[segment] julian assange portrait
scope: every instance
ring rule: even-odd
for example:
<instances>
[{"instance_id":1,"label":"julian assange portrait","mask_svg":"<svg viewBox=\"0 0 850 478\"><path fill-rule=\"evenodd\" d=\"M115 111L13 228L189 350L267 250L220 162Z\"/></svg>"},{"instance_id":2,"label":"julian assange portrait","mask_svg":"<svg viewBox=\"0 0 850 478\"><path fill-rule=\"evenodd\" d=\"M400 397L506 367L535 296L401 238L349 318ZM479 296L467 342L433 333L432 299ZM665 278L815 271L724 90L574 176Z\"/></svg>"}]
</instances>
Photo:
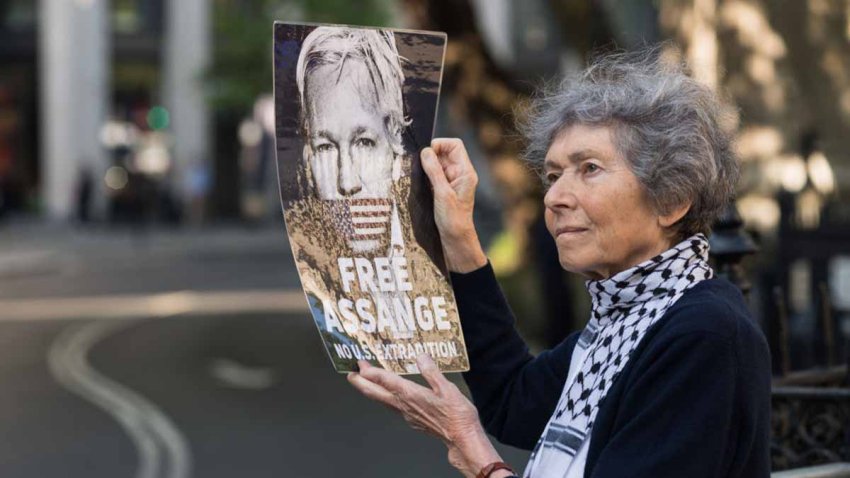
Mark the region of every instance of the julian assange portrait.
<instances>
[{"instance_id":1,"label":"julian assange portrait","mask_svg":"<svg viewBox=\"0 0 850 478\"><path fill-rule=\"evenodd\" d=\"M374 251L386 245L393 226L399 234L400 224L393 195L394 187L402 176L405 156L402 132L409 122L405 117L403 94L404 74L393 34L389 31L326 26L316 28L304 39L296 67L296 79L301 101L301 133L304 139L304 165L315 195L322 200L337 201L345 213L363 211L370 227L351 239L355 252Z\"/></svg>"}]
</instances>

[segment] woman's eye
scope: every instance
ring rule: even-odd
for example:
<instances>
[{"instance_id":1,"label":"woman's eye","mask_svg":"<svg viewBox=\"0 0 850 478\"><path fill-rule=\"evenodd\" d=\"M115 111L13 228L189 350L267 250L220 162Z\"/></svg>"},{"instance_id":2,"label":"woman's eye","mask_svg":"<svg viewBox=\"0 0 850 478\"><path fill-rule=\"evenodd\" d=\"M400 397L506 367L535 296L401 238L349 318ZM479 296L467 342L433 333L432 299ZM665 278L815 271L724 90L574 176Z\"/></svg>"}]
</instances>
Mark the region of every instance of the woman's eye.
<instances>
[{"instance_id":1,"label":"woman's eye","mask_svg":"<svg viewBox=\"0 0 850 478\"><path fill-rule=\"evenodd\" d=\"M555 173L546 173L544 177L544 183L547 185L551 185L555 183L558 179L559 175Z\"/></svg>"},{"instance_id":2,"label":"woman's eye","mask_svg":"<svg viewBox=\"0 0 850 478\"><path fill-rule=\"evenodd\" d=\"M316 152L321 153L330 152L334 150L335 148L333 144L329 143L324 143L317 145L315 148Z\"/></svg>"},{"instance_id":3,"label":"woman's eye","mask_svg":"<svg viewBox=\"0 0 850 478\"><path fill-rule=\"evenodd\" d=\"M355 146L361 147L372 148L376 145L375 141L369 138L358 138L355 142Z\"/></svg>"},{"instance_id":4,"label":"woman's eye","mask_svg":"<svg viewBox=\"0 0 850 478\"><path fill-rule=\"evenodd\" d=\"M599 166L593 163L584 163L583 168L584 172L587 173L594 173L600 170Z\"/></svg>"}]
</instances>

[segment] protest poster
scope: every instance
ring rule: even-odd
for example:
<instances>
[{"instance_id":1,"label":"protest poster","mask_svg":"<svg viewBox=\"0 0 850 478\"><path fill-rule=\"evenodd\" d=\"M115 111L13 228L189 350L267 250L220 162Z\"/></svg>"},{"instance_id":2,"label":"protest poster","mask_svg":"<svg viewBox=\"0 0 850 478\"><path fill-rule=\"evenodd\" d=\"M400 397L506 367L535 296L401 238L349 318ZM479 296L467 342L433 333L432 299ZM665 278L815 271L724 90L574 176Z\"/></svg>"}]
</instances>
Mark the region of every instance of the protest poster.
<instances>
[{"instance_id":1,"label":"protest poster","mask_svg":"<svg viewBox=\"0 0 850 478\"><path fill-rule=\"evenodd\" d=\"M443 371L467 371L468 359L457 310L433 215L433 200L427 178L419 165L419 153L432 139L439 95L446 39L443 33L277 22L274 29L274 75L277 165L282 205L288 236L310 312L336 371L353 371L359 358L399 373L418 373L415 357L427 352Z\"/></svg>"}]
</instances>

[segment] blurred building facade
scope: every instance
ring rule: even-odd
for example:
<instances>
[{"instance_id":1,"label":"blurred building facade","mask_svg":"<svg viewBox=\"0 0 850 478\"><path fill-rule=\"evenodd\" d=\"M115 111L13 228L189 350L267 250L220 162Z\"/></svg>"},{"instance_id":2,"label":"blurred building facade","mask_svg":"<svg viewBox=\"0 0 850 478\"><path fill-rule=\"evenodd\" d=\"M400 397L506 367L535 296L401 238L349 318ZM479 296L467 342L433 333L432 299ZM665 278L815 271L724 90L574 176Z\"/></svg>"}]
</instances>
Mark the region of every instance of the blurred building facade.
<instances>
[{"instance_id":1,"label":"blurred building facade","mask_svg":"<svg viewBox=\"0 0 850 478\"><path fill-rule=\"evenodd\" d=\"M0 153L0 211L38 213L55 220L102 218L129 210L135 215L185 209L208 182L202 178L210 159L210 124L201 82L211 54L210 5L206 0L10 0L0 3ZM153 204L144 204L151 191L155 192Z\"/></svg>"},{"instance_id":2,"label":"blurred building facade","mask_svg":"<svg viewBox=\"0 0 850 478\"><path fill-rule=\"evenodd\" d=\"M37 29L36 6L30 1L0 2L0 68L0 213L10 210L26 208L33 197L31 191L38 182L39 169L37 158L39 154L38 134L37 47Z\"/></svg>"}]
</instances>

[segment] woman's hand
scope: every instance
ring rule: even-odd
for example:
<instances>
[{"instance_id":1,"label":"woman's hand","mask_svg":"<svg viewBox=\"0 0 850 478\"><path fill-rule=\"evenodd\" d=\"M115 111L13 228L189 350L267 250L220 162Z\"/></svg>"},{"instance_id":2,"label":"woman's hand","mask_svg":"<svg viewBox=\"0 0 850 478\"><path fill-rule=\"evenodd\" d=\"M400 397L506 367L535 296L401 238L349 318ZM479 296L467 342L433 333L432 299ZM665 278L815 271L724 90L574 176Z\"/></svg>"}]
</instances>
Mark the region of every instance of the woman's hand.
<instances>
[{"instance_id":1,"label":"woman's hand","mask_svg":"<svg viewBox=\"0 0 850 478\"><path fill-rule=\"evenodd\" d=\"M421 156L422 166L430 181L434 192L434 210L435 220L443 245L449 269L455 272L469 272L485 265L487 260L479 242L473 221L474 196L478 178L461 140L454 138L437 138L432 141L431 147L423 149Z\"/></svg>"},{"instance_id":2,"label":"woman's hand","mask_svg":"<svg viewBox=\"0 0 850 478\"><path fill-rule=\"evenodd\" d=\"M394 373L371 365L364 361L359 361L360 372L347 374L349 382L365 396L382 403L399 412L412 428L437 436L448 446L448 461L466 477L474 477L484 466L501 459L484 432L474 405L464 396L456 386L445 378L430 357L423 354L417 358L419 370L431 388L421 386ZM493 477L500 476L494 473Z\"/></svg>"}]
</instances>

